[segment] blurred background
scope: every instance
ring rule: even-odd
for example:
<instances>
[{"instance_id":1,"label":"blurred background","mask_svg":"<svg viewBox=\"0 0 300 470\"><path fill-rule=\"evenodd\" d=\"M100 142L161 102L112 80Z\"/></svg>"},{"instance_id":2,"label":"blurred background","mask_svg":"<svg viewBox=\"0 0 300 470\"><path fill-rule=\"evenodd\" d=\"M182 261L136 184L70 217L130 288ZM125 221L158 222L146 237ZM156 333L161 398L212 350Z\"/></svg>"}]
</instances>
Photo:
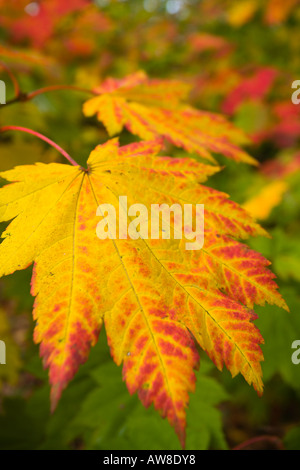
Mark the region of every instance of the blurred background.
<instances>
[{"instance_id":1,"label":"blurred background","mask_svg":"<svg viewBox=\"0 0 300 470\"><path fill-rule=\"evenodd\" d=\"M199 109L223 113L252 139L246 150L260 162L258 169L218 157L225 170L210 178L208 185L230 194L231 198L246 207L273 238L252 240L248 243L270 260L282 294L290 309L290 314L274 306L256 307L259 318L256 323L265 338L263 372L265 391L261 399L240 375L233 379L227 371L219 372L202 352L196 392L192 395L188 412L187 449L300 449L300 364L292 363L292 342L300 339L300 172L300 105L292 103L292 82L300 78L300 2L296 0L72 0L58 1L0 0L0 79L6 83L6 101L10 103L19 91L30 92L46 86L68 84L90 89L109 76L121 77L142 69L152 78L173 78L188 82L193 88L188 102ZM30 294L31 268L0 279L0 339L6 342L6 365L0 365L0 449L180 449L174 430L151 408L145 410L136 397L129 395L123 382L121 371L110 358L103 331L88 360L65 391L56 411L50 415L48 372L43 370L38 348L33 342L32 298ZM105 128L93 119L83 118L82 103L88 97L84 92L60 90L38 95L31 101L0 105L0 126L15 125L31 128L54 140L81 164L85 163L91 149L108 138ZM31 136L19 133L8 133L0 137L0 171L35 162L61 161L60 155L52 148ZM121 143L132 142L136 138L123 130ZM169 147L174 156L185 154L181 149Z\"/></svg>"}]
</instances>

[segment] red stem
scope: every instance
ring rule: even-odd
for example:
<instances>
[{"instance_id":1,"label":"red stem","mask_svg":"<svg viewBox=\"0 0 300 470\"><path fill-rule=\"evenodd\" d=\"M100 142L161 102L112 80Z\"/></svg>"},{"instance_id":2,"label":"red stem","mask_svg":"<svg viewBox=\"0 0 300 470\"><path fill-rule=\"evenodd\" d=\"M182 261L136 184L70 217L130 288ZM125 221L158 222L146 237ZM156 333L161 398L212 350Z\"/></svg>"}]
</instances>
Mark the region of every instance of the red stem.
<instances>
[{"instance_id":1,"label":"red stem","mask_svg":"<svg viewBox=\"0 0 300 470\"><path fill-rule=\"evenodd\" d=\"M46 92L64 89L68 89L82 92L89 93L94 95L95 93L91 90L79 87L72 85L54 85L52 86L44 87L36 90L32 92L26 94L26 98L29 100L40 94L42 94Z\"/></svg>"},{"instance_id":2,"label":"red stem","mask_svg":"<svg viewBox=\"0 0 300 470\"><path fill-rule=\"evenodd\" d=\"M239 450L244 449L244 448L256 443L265 441L266 442L273 443L278 449L282 450L283 448L282 442L278 436L272 436L264 435L262 436L258 436L251 438L244 442L234 447L232 450Z\"/></svg>"},{"instance_id":3,"label":"red stem","mask_svg":"<svg viewBox=\"0 0 300 470\"><path fill-rule=\"evenodd\" d=\"M15 76L12 72L10 68L4 63L1 60L0 64L5 71L6 71L10 78L13 84L14 88L15 96L19 96L20 94L20 88L17 80Z\"/></svg>"},{"instance_id":4,"label":"red stem","mask_svg":"<svg viewBox=\"0 0 300 470\"><path fill-rule=\"evenodd\" d=\"M25 132L33 135L37 137L51 145L53 147L62 155L73 165L75 166L79 166L77 162L76 161L72 159L72 157L57 144L45 136L37 132L27 128L16 126L5 126L0 128L0 133L3 132L10 130L13 130Z\"/></svg>"}]
</instances>

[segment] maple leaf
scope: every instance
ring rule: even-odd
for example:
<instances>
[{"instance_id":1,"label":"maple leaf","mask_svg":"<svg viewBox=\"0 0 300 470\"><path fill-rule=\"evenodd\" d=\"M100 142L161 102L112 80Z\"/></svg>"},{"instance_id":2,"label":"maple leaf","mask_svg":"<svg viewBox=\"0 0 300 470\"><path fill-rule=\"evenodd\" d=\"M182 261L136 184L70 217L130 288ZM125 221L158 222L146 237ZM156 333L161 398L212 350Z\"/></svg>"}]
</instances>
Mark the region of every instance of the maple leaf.
<instances>
[{"instance_id":1,"label":"maple leaf","mask_svg":"<svg viewBox=\"0 0 300 470\"><path fill-rule=\"evenodd\" d=\"M233 115L240 105L245 101L249 100L258 101L263 99L268 92L269 92L278 73L275 68L267 67L262 67L257 69L251 77L240 76L240 83L236 86L233 89L226 97L222 106L222 111L227 114Z\"/></svg>"},{"instance_id":2,"label":"maple leaf","mask_svg":"<svg viewBox=\"0 0 300 470\"><path fill-rule=\"evenodd\" d=\"M243 206L251 215L257 219L262 220L267 219L274 208L281 202L284 195L287 191L289 187L287 183L282 179L278 179L267 184L254 196L246 201Z\"/></svg>"},{"instance_id":3,"label":"maple leaf","mask_svg":"<svg viewBox=\"0 0 300 470\"><path fill-rule=\"evenodd\" d=\"M300 153L298 150L296 153L288 156L284 155L280 156L273 160L268 160L262 164L261 169L262 174L267 177L275 179L276 178L280 179L285 178L299 171L300 167Z\"/></svg>"},{"instance_id":4,"label":"maple leaf","mask_svg":"<svg viewBox=\"0 0 300 470\"><path fill-rule=\"evenodd\" d=\"M281 23L287 20L287 19L293 10L299 2L298 0L287 0L283 2L279 0L268 0L265 12L265 21L267 24L274 25Z\"/></svg>"},{"instance_id":5,"label":"maple leaf","mask_svg":"<svg viewBox=\"0 0 300 470\"><path fill-rule=\"evenodd\" d=\"M33 315L36 322L33 339L39 344L44 366L49 368L52 409L56 406L62 392L83 362L87 360L91 346L96 344L101 327L104 323L112 357L119 366L123 362L123 376L130 393L137 393L145 407L153 404L175 429L183 446L185 438L185 417L189 393L195 389L195 370L199 363L197 343L202 347L221 371L224 363L234 377L239 372L261 395L263 387L260 362L264 359L260 348L263 338L254 323L256 315L252 310L253 304L271 303L287 309L268 268L268 261L236 239L266 233L238 204L229 199L227 195L201 184L220 168L187 158L156 157L161 147L161 141L141 142L120 147L116 138L96 147L89 157L86 168L55 163L20 166L0 174L9 184L0 189L0 221L11 221L2 236L3 240L0 246L0 277L34 264L31 292L35 298ZM138 202L149 208L151 203L184 204L205 204L205 237L203 250L186 250L184 239L108 238L101 240L97 237L96 228L99 219L96 215L99 204L106 203L115 206L122 195L127 195L129 205Z\"/></svg>"},{"instance_id":6,"label":"maple leaf","mask_svg":"<svg viewBox=\"0 0 300 470\"><path fill-rule=\"evenodd\" d=\"M19 41L25 39L29 39L33 46L38 49L43 47L46 43L53 35L59 21L66 16L74 12L84 10L90 3L86 0L67 0L63 2L56 0L45 0L39 3L37 2L28 3L27 0L17 0L10 5L6 5L7 10L0 20L0 24L5 26L14 40Z\"/></svg>"},{"instance_id":7,"label":"maple leaf","mask_svg":"<svg viewBox=\"0 0 300 470\"><path fill-rule=\"evenodd\" d=\"M258 7L256 0L245 0L238 3L229 4L229 11L227 12L228 20L229 24L237 28L242 26L250 21L254 15Z\"/></svg>"},{"instance_id":8,"label":"maple leaf","mask_svg":"<svg viewBox=\"0 0 300 470\"><path fill-rule=\"evenodd\" d=\"M8 383L15 386L18 381L19 373L22 363L19 348L13 336L11 327L7 313L0 307L0 336L1 340L0 345L0 364L2 364L3 356L1 353L2 351L3 353L2 342L3 341L5 345L4 354L5 363L10 365L7 367L0 367L0 388L1 392L4 383Z\"/></svg>"},{"instance_id":9,"label":"maple leaf","mask_svg":"<svg viewBox=\"0 0 300 470\"><path fill-rule=\"evenodd\" d=\"M190 89L189 85L180 81L168 80L149 79L143 70L121 79L108 78L98 87L93 91L98 95L85 102L82 110L87 117L96 114L98 119L104 124L110 136L120 133L124 126L132 133L147 141L162 136L175 145L183 148L189 152L196 152L202 157L214 162L212 152L222 154L232 159L253 164L257 164L256 160L243 151L238 145L249 142L243 132L236 128L221 115L204 111L200 111L184 103Z\"/></svg>"},{"instance_id":10,"label":"maple leaf","mask_svg":"<svg viewBox=\"0 0 300 470\"><path fill-rule=\"evenodd\" d=\"M219 36L213 35L206 33L192 33L188 38L189 43L193 51L197 52L197 53L209 50L216 51L223 53L228 52L231 48L230 43L223 38Z\"/></svg>"}]
</instances>

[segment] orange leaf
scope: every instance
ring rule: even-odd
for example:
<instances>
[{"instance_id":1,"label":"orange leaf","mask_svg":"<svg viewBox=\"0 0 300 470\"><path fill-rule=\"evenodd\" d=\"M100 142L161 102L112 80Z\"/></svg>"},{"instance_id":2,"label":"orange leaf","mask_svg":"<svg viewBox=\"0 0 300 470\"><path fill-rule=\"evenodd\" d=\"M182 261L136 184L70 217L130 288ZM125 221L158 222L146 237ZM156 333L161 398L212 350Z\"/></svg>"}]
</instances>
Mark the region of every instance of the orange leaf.
<instances>
[{"instance_id":1,"label":"orange leaf","mask_svg":"<svg viewBox=\"0 0 300 470\"><path fill-rule=\"evenodd\" d=\"M213 153L220 153L234 160L257 165L257 161L237 146L246 143L247 139L243 132L236 128L221 115L197 110L184 103L189 91L189 85L178 81L149 79L144 72L140 71L122 79L107 78L99 87L94 90L98 95L84 103L83 111L86 116L97 114L97 119L104 124L110 136L114 135L120 132L124 126L132 133L137 135L146 141L161 136L165 138L176 146L182 147L189 152L196 152L202 157L214 162Z\"/></svg>"}]
</instances>

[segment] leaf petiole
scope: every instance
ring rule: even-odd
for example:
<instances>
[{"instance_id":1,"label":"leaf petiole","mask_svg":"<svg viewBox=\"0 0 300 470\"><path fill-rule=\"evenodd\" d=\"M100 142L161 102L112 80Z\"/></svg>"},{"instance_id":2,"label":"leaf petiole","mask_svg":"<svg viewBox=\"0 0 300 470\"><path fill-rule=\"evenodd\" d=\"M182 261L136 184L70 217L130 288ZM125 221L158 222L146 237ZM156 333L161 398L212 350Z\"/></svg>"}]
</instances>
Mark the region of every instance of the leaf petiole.
<instances>
[{"instance_id":1,"label":"leaf petiole","mask_svg":"<svg viewBox=\"0 0 300 470\"><path fill-rule=\"evenodd\" d=\"M14 91L17 98L20 94L21 94L19 84L15 76L11 70L6 64L1 61L0 62L0 66L6 71L10 78L14 88Z\"/></svg>"},{"instance_id":2,"label":"leaf petiole","mask_svg":"<svg viewBox=\"0 0 300 470\"><path fill-rule=\"evenodd\" d=\"M0 133L11 130L18 131L20 131L31 134L37 137L46 142L53 147L62 155L73 165L75 166L79 166L79 164L64 150L57 144L50 139L43 135L37 132L30 129L18 126L4 126L0 128Z\"/></svg>"},{"instance_id":3,"label":"leaf petiole","mask_svg":"<svg viewBox=\"0 0 300 470\"><path fill-rule=\"evenodd\" d=\"M32 92L26 94L27 100L29 100L41 94L52 91L67 89L81 92L88 93L93 95L97 94L91 90L73 85L54 85L52 86L44 87L36 90Z\"/></svg>"},{"instance_id":4,"label":"leaf petiole","mask_svg":"<svg viewBox=\"0 0 300 470\"><path fill-rule=\"evenodd\" d=\"M16 96L10 100L6 102L6 106L14 103L19 102L29 101L35 97L41 94L48 92L59 90L65 90L63 89L77 91L94 95L96 95L97 94L93 91L89 89L78 87L74 85L65 85L61 84L63 85L55 85L41 88L28 93L19 92L21 91L15 87L16 92Z\"/></svg>"}]
</instances>

